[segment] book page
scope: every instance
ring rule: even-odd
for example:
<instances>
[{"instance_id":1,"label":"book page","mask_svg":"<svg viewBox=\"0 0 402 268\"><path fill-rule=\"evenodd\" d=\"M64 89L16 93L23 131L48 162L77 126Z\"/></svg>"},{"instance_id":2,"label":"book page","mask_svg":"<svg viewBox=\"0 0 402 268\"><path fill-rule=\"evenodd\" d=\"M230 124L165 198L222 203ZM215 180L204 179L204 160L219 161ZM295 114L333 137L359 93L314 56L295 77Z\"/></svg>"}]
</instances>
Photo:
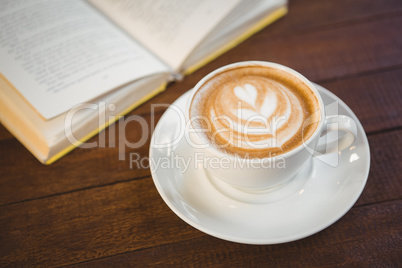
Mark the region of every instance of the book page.
<instances>
[{"instance_id":1,"label":"book page","mask_svg":"<svg viewBox=\"0 0 402 268\"><path fill-rule=\"evenodd\" d=\"M7 79L44 119L49 119L69 110L72 106L88 101L139 78L153 74L169 71L168 67L119 29L85 1L54 0L34 0L26 1L2 0L0 12L0 71Z\"/></svg>"},{"instance_id":2,"label":"book page","mask_svg":"<svg viewBox=\"0 0 402 268\"><path fill-rule=\"evenodd\" d=\"M191 55L186 61L183 66L186 71L185 73L190 73L227 50L238 44L256 32L260 30L269 24L275 21L287 13L287 0L272 0L268 1L264 0L248 0L242 2L216 27L208 35L196 48Z\"/></svg>"},{"instance_id":3,"label":"book page","mask_svg":"<svg viewBox=\"0 0 402 268\"><path fill-rule=\"evenodd\" d=\"M180 66L198 44L240 1L240 0L172 0L168 1L162 0L149 0L145 1L137 0L87 0L89 1L140 42L148 48L176 71L180 71Z\"/></svg>"}]
</instances>

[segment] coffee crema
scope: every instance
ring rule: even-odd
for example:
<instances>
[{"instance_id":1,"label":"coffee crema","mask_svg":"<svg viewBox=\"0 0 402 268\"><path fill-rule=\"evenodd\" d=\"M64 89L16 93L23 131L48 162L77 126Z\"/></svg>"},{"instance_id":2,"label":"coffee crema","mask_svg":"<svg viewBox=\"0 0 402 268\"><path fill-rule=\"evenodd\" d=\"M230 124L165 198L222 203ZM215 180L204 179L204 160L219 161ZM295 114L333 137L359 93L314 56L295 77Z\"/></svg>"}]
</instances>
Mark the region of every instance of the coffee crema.
<instances>
[{"instance_id":1,"label":"coffee crema","mask_svg":"<svg viewBox=\"0 0 402 268\"><path fill-rule=\"evenodd\" d=\"M307 85L298 78L282 70L265 66L245 66L225 70L205 81L195 93L190 106L190 119L193 128L198 130L206 141L222 152L246 158L266 158L286 153L299 146L313 134L320 120L319 103L315 95Z\"/></svg>"}]
</instances>

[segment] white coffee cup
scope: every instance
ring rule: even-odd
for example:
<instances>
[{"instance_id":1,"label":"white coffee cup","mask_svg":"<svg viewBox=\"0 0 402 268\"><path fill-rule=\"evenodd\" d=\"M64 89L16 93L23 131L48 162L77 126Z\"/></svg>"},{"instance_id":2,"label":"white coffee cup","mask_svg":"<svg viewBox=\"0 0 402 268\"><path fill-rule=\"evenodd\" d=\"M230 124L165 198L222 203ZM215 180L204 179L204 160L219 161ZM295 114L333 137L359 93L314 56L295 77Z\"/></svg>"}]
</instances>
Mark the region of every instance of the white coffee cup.
<instances>
[{"instance_id":1,"label":"white coffee cup","mask_svg":"<svg viewBox=\"0 0 402 268\"><path fill-rule=\"evenodd\" d=\"M327 152L340 151L350 146L354 141L357 134L357 129L356 124L352 118L344 115L338 115L329 117L325 115L325 108L321 97L314 85L302 75L292 69L276 63L256 61L246 61L232 64L222 67L210 73L197 83L190 95L186 110L188 140L194 151L193 153L198 159L203 158L211 163L203 163L202 166L211 177L219 179L233 186L251 190L256 189L260 190L276 186L284 183L295 176L302 168L312 160L312 156L317 153L322 154L324 148ZM205 143L205 138L188 122L189 118L190 105L194 95L203 84L210 79L221 72L240 67L257 65L269 67L281 70L296 77L308 86L315 95L319 103L320 120L317 127L312 135L301 145L286 153L267 158L260 158L248 159L236 157L218 150L213 145ZM321 137L328 133L334 131L343 131L347 134L339 137L330 144L326 144L322 138L319 147L318 145Z\"/></svg>"}]
</instances>

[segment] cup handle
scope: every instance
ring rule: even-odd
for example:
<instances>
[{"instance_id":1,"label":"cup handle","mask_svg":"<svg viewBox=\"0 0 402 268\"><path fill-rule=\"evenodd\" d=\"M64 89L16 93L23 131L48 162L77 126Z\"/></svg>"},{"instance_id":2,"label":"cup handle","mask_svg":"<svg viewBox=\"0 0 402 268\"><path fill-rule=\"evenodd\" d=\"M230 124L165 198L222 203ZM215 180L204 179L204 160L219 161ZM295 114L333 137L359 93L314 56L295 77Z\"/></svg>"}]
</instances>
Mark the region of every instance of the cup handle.
<instances>
[{"instance_id":1,"label":"cup handle","mask_svg":"<svg viewBox=\"0 0 402 268\"><path fill-rule=\"evenodd\" d=\"M347 148L353 143L356 138L357 134L357 127L355 121L351 118L347 116L343 115L335 115L333 116L327 116L325 120L325 124L326 128L321 135L316 150L320 154L326 154L334 152L338 152L343 150ZM332 132L336 132L337 137L327 142L323 137ZM345 132L345 135L338 137L339 130Z\"/></svg>"}]
</instances>

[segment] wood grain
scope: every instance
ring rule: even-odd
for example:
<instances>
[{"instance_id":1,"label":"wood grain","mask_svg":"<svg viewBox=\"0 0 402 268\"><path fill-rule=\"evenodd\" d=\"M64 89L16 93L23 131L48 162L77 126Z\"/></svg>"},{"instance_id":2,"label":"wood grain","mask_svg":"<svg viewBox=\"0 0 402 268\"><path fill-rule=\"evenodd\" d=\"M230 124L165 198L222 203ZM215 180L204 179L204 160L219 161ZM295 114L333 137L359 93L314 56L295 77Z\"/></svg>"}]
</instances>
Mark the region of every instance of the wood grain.
<instances>
[{"instance_id":1,"label":"wood grain","mask_svg":"<svg viewBox=\"0 0 402 268\"><path fill-rule=\"evenodd\" d=\"M270 263L269 255L273 252L284 261L296 262L300 256L313 258L308 263L319 262L321 258L325 258L328 265L353 264L353 254L365 252L373 243L394 249L387 253L389 258L381 258L382 262L376 264L386 264L387 259L391 263L398 255L397 245L401 242L401 227L398 219L402 216L402 201L392 201L354 208L337 223L325 230L311 237L291 243L273 246L248 246L220 240L206 235L194 229L183 222L164 206L160 204L161 200L147 190L150 180L143 180L138 183L131 182L112 186L105 189L96 189L90 194L84 192L33 201L29 204L8 206L7 210L2 210L0 222L3 227L0 236L7 247L2 249L0 262L11 263L18 266L28 262L34 265L50 266L77 263L99 258L106 264L118 263L125 260L137 265L169 263L172 259L174 264L188 264L193 262L204 265L227 264L234 263L245 264L250 261ZM372 259L365 260L367 265L374 265L376 258L381 257L382 252L377 252ZM235 252L241 252L246 248L250 249L246 256ZM116 255L108 261L103 258ZM25 251L31 252L29 256L24 255ZM129 198L135 193L138 198ZM182 250L178 248L186 248L186 255ZM383 230L379 237L378 230ZM121 256L122 252L130 252ZM347 232L348 236L341 236Z\"/></svg>"},{"instance_id":2,"label":"wood grain","mask_svg":"<svg viewBox=\"0 0 402 268\"><path fill-rule=\"evenodd\" d=\"M169 244L158 247L149 248L111 257L84 263L76 266L94 267L139 265L137 266L171 265L175 266L220 267L240 266L255 267L267 266L272 267L302 266L306 263L308 267L324 265L328 267L342 266L377 267L397 267L401 259L398 248L402 241L402 229L396 217L402 217L402 202L398 201L353 209L343 218L331 227L311 237L290 243L276 245L258 246L252 246L233 243L221 240L208 236L203 236L178 243ZM380 248L390 248L393 249L384 253ZM348 233L348 237L342 237L343 233ZM371 252L372 256L367 256L365 252ZM378 230L385 230L381 232L378 236ZM359 218L364 221L355 221Z\"/></svg>"},{"instance_id":3,"label":"wood grain","mask_svg":"<svg viewBox=\"0 0 402 268\"><path fill-rule=\"evenodd\" d=\"M124 152L119 153L119 134L120 124L118 123L113 126L114 131L110 128L88 142L95 142L106 141L106 148L77 149L50 166L42 166L16 139L0 141L3 154L9 156L0 160L0 176L4 179L0 180L0 204L9 203L62 193L90 187L99 186L121 181L125 181L150 175L149 169L139 169L134 165L130 165L130 154L135 153L143 157L148 157L148 151L151 134L148 134L147 141L142 147L135 149L124 147ZM366 75L324 83L322 85L333 92L346 102L361 121L368 134L386 129L402 127L402 95L401 91L402 69L381 72L371 75ZM155 98L154 102L145 104L139 108L137 115L141 115L149 124L151 121L151 109L152 103L169 103L178 97L179 84L173 86L164 93ZM128 141L134 142L140 140L142 134L138 130L139 125L134 122L125 125L125 135ZM156 109L154 121L158 121L165 108ZM110 147L108 141L113 134L116 147ZM21 172L20 165L14 163L24 163L26 172ZM124 156L125 160L118 159ZM128 116L135 114L136 110Z\"/></svg>"},{"instance_id":4,"label":"wood grain","mask_svg":"<svg viewBox=\"0 0 402 268\"><path fill-rule=\"evenodd\" d=\"M15 139L7 141L0 141L0 146L2 146L2 153L9 156L4 158L0 162L0 175L3 179L0 182L0 204L10 203L72 191L79 189L108 184L120 181L125 181L151 175L146 162L144 167L139 168L135 165L130 165L130 153L134 153L147 158L151 134L147 134L145 144L138 148L130 148L126 146L119 150L119 142L125 139L129 142L135 143L141 139L142 132L139 131L137 122L129 122L119 133L119 123L114 126L116 132L112 132L110 128L87 142L100 142L104 137L107 142L110 135L114 134L115 147L110 147L108 143L104 147L100 147L88 149L77 149L50 166L45 166L40 163ZM143 117L150 123L150 115ZM21 172L21 163L24 163L25 169ZM156 114L155 120L159 119L162 114Z\"/></svg>"},{"instance_id":5,"label":"wood grain","mask_svg":"<svg viewBox=\"0 0 402 268\"><path fill-rule=\"evenodd\" d=\"M13 139L14 137L0 122L0 140L2 140Z\"/></svg>"},{"instance_id":6,"label":"wood grain","mask_svg":"<svg viewBox=\"0 0 402 268\"><path fill-rule=\"evenodd\" d=\"M345 102L354 112L359 119L368 135L383 130L394 129L402 127L402 68L398 68L393 70L362 75L355 77L320 84L331 91Z\"/></svg>"},{"instance_id":7,"label":"wood grain","mask_svg":"<svg viewBox=\"0 0 402 268\"><path fill-rule=\"evenodd\" d=\"M290 0L289 12L285 17L179 82L170 84L166 91L128 114L125 119L138 115L150 123L153 115L156 123L167 107L158 107L152 116L152 104L170 104L214 69L233 62L245 60L260 60L273 61L292 67L339 96L356 114L368 134L371 156L371 167L367 184L361 196L351 210L337 222L323 231L302 240L277 245L255 246L227 242L207 235L193 228L177 217L160 198L147 168L130 167L130 152L147 158L151 131L142 147L118 149L118 145L124 135L132 143L142 138L139 124L131 122L121 129L123 122L118 123L90 140L90 142L106 142L102 148L77 149L50 166L43 166L6 130L0 125L0 266L62 266L67 265L105 267L115 266L132 267L154 266L243 267L281 267L285 266L308 267L316 266L335 267L399 267L401 263L402 227L402 191L401 161L402 141L402 37L399 30L402 23L402 1L338 0Z\"/></svg>"},{"instance_id":8,"label":"wood grain","mask_svg":"<svg viewBox=\"0 0 402 268\"><path fill-rule=\"evenodd\" d=\"M9 262L18 265L26 262L48 266L67 264L143 249L204 236L204 234L192 228L177 217L163 202L159 196L150 177L146 178L86 189L77 191L0 207L0 235L2 243L8 246L1 250L0 262ZM357 209L380 211L387 214L382 216L375 224L391 224L387 222L380 222L392 212L384 212L382 208L374 208L379 204L392 204L392 211L395 215L388 220L393 222L389 227L396 228L400 227L398 216L402 211L397 211L401 206L401 180L393 175L400 169L397 154L402 147L402 130L389 133L375 135L369 139L372 148L387 148L391 145L398 145L394 151L390 151L385 154L378 151L372 151L377 157L373 158L371 174L362 196L355 207ZM366 220L374 220L362 212L355 217L351 216L345 217L349 224L349 228L355 228L354 235L359 234L359 242L365 235L369 237L375 234L366 232L371 223ZM324 240L336 243L347 240L353 240L357 237L331 237L345 232L334 229L329 231L329 237ZM20 257L28 258L23 254L26 250L30 252L29 260ZM88 248L93 249L89 254ZM360 226L353 226L358 222Z\"/></svg>"},{"instance_id":9,"label":"wood grain","mask_svg":"<svg viewBox=\"0 0 402 268\"><path fill-rule=\"evenodd\" d=\"M373 135L368 137L371 153L371 162L369 178L363 192L356 205L364 205L394 200L401 200L402 198L401 153L402 149L402 129Z\"/></svg>"},{"instance_id":10,"label":"wood grain","mask_svg":"<svg viewBox=\"0 0 402 268\"><path fill-rule=\"evenodd\" d=\"M271 40L264 32L238 46L238 50L231 50L216 61L216 65L223 65L222 62L233 62L249 60L260 60L276 62L292 68L298 71L314 82L322 82L362 74L402 65L402 45L399 25L402 23L402 16L398 16L349 25L345 25L341 27L302 33L277 36ZM247 51L247 53L239 53L239 51Z\"/></svg>"},{"instance_id":11,"label":"wood grain","mask_svg":"<svg viewBox=\"0 0 402 268\"><path fill-rule=\"evenodd\" d=\"M157 97L156 102L170 103L191 87L209 72L221 66L236 61L253 59L273 61L267 57L278 52L278 46L270 52L267 49L265 39L269 40L269 44L272 37L273 40L287 38L293 35L297 38L301 35L314 33L317 31L341 27L341 32L344 28L348 28L351 23L364 25L368 22L391 17L397 17L402 11L402 3L398 0L375 1L361 0L352 1L344 0L339 1L325 0L310 0L307 6L304 1L300 0L289 1L289 14L284 18L276 22L242 44L241 47L236 47L217 60L201 69L189 78L187 77L182 81L174 86L174 89L168 88L171 94L164 94L164 97ZM0 139L7 139L13 137L2 127L0 127ZM137 108L134 112L140 114L144 112L149 112L147 105L146 108ZM249 58L236 60L233 56L239 55L253 55ZM289 42L290 46L298 46L299 42L298 39L295 43ZM400 35L397 33L390 36L394 38L400 38ZM290 58L285 60L290 61L295 53L289 53ZM252 53L260 53L256 59ZM307 40L303 42L311 43L316 40ZM398 29L398 24L392 26ZM336 37L331 40L337 40L339 36ZM370 32L370 25L367 27ZM261 38L263 42L258 42ZM352 29L347 32L355 31ZM375 33L372 33L375 39ZM277 61L286 65L286 63Z\"/></svg>"},{"instance_id":12,"label":"wood grain","mask_svg":"<svg viewBox=\"0 0 402 268\"><path fill-rule=\"evenodd\" d=\"M0 236L1 240L0 263L8 263L18 266L28 262L33 265L53 266L78 262L103 256L113 255L134 250L196 237L203 235L186 224L173 214L162 201L154 187L150 177L146 179L122 183L44 198L26 202L0 207Z\"/></svg>"},{"instance_id":13,"label":"wood grain","mask_svg":"<svg viewBox=\"0 0 402 268\"><path fill-rule=\"evenodd\" d=\"M284 33L288 33L292 34L302 32L311 31L319 29L324 29L335 28L358 23L374 20L385 17L398 16L402 11L402 3L397 0L374 1L360 0L348 1L350 0L340 0L336 1L328 0L310 0L307 5L305 0L291 0L289 3L289 12L287 17L277 22L274 27L268 27L263 34L276 35L280 35Z\"/></svg>"}]
</instances>

